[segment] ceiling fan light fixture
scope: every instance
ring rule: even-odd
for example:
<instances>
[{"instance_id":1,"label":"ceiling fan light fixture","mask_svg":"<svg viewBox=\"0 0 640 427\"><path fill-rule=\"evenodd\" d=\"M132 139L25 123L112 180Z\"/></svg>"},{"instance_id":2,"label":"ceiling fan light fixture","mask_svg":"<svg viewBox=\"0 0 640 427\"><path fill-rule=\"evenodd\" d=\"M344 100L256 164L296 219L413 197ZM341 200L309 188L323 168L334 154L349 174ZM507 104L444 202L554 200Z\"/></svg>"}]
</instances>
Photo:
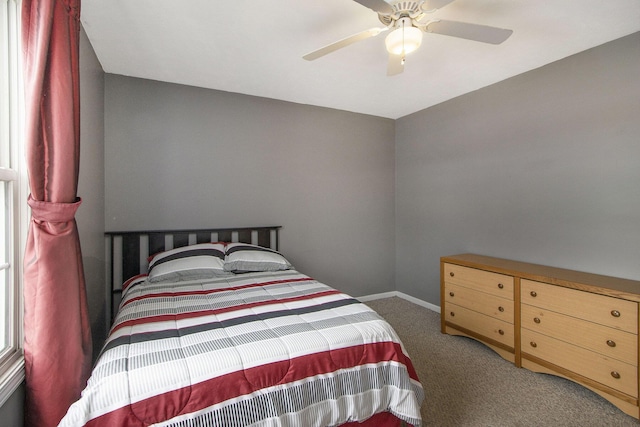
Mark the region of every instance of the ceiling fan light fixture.
<instances>
[{"instance_id":1,"label":"ceiling fan light fixture","mask_svg":"<svg viewBox=\"0 0 640 427\"><path fill-rule=\"evenodd\" d=\"M411 26L406 26L397 27L397 28L387 35L385 42L386 48L389 53L396 55L407 54L414 51L420 47L422 40L422 31L418 28Z\"/></svg>"}]
</instances>

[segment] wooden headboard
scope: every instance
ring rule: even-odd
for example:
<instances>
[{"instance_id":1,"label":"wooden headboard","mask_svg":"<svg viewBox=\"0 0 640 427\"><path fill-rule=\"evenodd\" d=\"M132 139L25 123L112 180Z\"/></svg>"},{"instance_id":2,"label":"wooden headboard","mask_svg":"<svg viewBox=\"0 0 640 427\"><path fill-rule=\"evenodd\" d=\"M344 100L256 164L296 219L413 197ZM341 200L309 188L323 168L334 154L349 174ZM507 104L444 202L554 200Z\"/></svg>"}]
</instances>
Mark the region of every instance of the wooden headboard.
<instances>
[{"instance_id":1,"label":"wooden headboard","mask_svg":"<svg viewBox=\"0 0 640 427\"><path fill-rule=\"evenodd\" d=\"M174 230L121 231L105 232L106 242L107 267L106 272L107 296L110 306L107 311L111 315L107 321L109 327L113 318L123 282L130 277L147 272L149 256L159 252L179 247L202 243L215 242L219 241L248 243L277 250L279 249L278 232L281 226L265 226L257 227Z\"/></svg>"}]
</instances>

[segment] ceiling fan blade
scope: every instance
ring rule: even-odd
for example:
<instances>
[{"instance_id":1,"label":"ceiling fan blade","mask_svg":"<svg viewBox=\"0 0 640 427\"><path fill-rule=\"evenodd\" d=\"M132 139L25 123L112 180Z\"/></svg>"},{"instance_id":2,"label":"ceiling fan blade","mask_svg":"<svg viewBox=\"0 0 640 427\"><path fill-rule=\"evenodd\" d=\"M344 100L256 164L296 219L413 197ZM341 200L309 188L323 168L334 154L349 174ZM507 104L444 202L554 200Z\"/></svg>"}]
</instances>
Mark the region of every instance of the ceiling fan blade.
<instances>
[{"instance_id":1,"label":"ceiling fan blade","mask_svg":"<svg viewBox=\"0 0 640 427\"><path fill-rule=\"evenodd\" d=\"M302 56L305 60L312 61L330 53L359 41L376 36L387 29L386 27L382 28L375 27L361 32L345 38Z\"/></svg>"},{"instance_id":2,"label":"ceiling fan blade","mask_svg":"<svg viewBox=\"0 0 640 427\"><path fill-rule=\"evenodd\" d=\"M439 34L461 38L481 42L493 44L499 44L505 41L514 32L512 30L462 22L442 20L434 20L427 23L422 27L424 31Z\"/></svg>"},{"instance_id":3,"label":"ceiling fan blade","mask_svg":"<svg viewBox=\"0 0 640 427\"><path fill-rule=\"evenodd\" d=\"M395 55L390 53L388 61L387 74L389 76L393 76L402 73L404 70L404 61L402 55Z\"/></svg>"},{"instance_id":4,"label":"ceiling fan blade","mask_svg":"<svg viewBox=\"0 0 640 427\"><path fill-rule=\"evenodd\" d=\"M451 3L456 0L425 0L421 7L424 12L432 12L436 10L440 9L447 5Z\"/></svg>"},{"instance_id":5,"label":"ceiling fan blade","mask_svg":"<svg viewBox=\"0 0 640 427\"><path fill-rule=\"evenodd\" d=\"M360 4L378 13L389 15L393 13L393 9L388 3L383 0L353 0Z\"/></svg>"}]
</instances>

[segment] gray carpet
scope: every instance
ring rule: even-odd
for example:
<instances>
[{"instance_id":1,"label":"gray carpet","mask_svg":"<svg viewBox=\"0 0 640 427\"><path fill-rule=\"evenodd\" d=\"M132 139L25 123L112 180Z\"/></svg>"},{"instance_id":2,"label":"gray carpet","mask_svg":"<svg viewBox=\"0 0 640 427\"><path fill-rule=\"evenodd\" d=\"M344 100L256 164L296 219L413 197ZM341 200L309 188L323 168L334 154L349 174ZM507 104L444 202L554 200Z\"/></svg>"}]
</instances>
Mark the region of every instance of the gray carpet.
<instances>
[{"instance_id":1,"label":"gray carpet","mask_svg":"<svg viewBox=\"0 0 640 427\"><path fill-rule=\"evenodd\" d=\"M516 367L479 342L468 338L440 334L440 314L396 297L371 301L366 303L388 321L400 336L412 360L425 390L426 399L421 408L423 425L444 427L483 426L501 427L522 426L578 426L582 427L621 426L639 426L638 421L622 412L603 398L584 387L559 377L537 373Z\"/></svg>"}]
</instances>

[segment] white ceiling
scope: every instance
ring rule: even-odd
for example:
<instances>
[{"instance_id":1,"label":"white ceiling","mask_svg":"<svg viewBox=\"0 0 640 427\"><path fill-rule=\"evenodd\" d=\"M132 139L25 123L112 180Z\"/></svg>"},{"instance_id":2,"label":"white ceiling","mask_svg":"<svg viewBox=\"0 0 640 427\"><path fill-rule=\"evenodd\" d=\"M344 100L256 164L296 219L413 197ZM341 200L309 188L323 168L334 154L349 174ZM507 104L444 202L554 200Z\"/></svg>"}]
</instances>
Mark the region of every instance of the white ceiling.
<instances>
[{"instance_id":1,"label":"white ceiling","mask_svg":"<svg viewBox=\"0 0 640 427\"><path fill-rule=\"evenodd\" d=\"M271 98L368 114L395 119L640 30L640 0L457 0L434 13L433 17L512 29L515 33L505 42L498 46L427 33L419 50L407 56L404 73L393 77L386 76L387 56L384 45L385 33L355 44L311 62L302 59L303 55L345 37L370 28L382 26L375 12L351 0L109 0L83 0L81 15L82 24L105 72Z\"/></svg>"}]
</instances>

